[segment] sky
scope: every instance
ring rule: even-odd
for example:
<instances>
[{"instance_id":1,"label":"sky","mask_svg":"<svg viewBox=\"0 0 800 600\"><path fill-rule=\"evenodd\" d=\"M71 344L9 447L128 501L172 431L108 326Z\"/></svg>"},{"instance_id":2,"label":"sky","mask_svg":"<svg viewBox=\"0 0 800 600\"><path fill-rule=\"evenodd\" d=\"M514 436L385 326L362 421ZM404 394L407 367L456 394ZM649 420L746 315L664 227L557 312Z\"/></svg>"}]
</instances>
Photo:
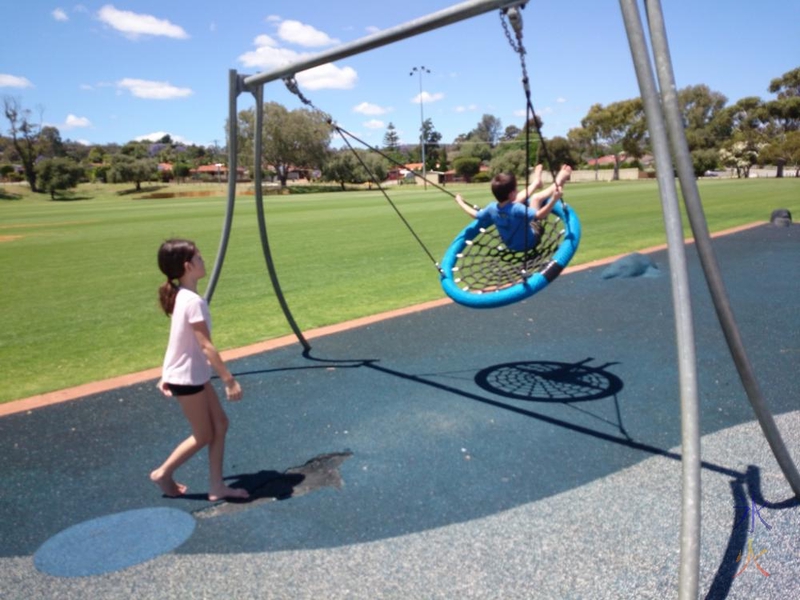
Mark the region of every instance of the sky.
<instances>
[{"instance_id":1,"label":"sky","mask_svg":"<svg viewBox=\"0 0 800 600\"><path fill-rule=\"evenodd\" d=\"M5 3L2 14L4 24L0 44L0 95L17 99L46 125L58 127L62 138L88 144L119 143L170 135L175 141L206 146L225 146L229 70L248 75L269 71L459 4L459 0L407 0L397 3L344 0L237 0L232 2L124 0L72 3L29 0ZM475 128L483 114L492 114L505 126L523 127L526 107L519 56L507 42L497 10L296 75L303 93L345 129L372 145L381 145L390 122L404 144L418 141L421 120L430 118L445 144ZM562 136L579 124L591 106L638 97L639 91L618 2L591 0L530 0L522 11L527 68L530 77L533 107L543 120L544 137ZM769 81L800 65L800 2L793 0L663 0L662 4L677 87L704 84L728 97L729 105L748 95L770 100ZM292 110L304 106L278 80L264 87L264 101L277 101ZM254 97L246 92L238 97L238 111L253 107ZM0 120L0 133L8 135L8 122Z\"/></svg>"}]
</instances>

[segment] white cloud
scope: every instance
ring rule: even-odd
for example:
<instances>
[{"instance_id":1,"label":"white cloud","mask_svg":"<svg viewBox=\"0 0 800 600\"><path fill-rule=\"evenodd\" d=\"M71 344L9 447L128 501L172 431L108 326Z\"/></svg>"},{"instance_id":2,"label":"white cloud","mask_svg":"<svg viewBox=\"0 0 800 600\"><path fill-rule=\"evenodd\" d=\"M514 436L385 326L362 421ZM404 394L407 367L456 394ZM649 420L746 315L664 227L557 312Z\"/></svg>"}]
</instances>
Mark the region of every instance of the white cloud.
<instances>
[{"instance_id":1,"label":"white cloud","mask_svg":"<svg viewBox=\"0 0 800 600\"><path fill-rule=\"evenodd\" d=\"M281 17L277 15L269 15L265 20L268 22L278 22L283 21Z\"/></svg>"},{"instance_id":2,"label":"white cloud","mask_svg":"<svg viewBox=\"0 0 800 600\"><path fill-rule=\"evenodd\" d=\"M84 146L89 146L93 145L90 141L83 139L78 139L77 142L78 143Z\"/></svg>"},{"instance_id":3,"label":"white cloud","mask_svg":"<svg viewBox=\"0 0 800 600\"><path fill-rule=\"evenodd\" d=\"M53 18L58 21L68 21L69 17L64 10L60 8L55 8L51 13Z\"/></svg>"},{"instance_id":4,"label":"white cloud","mask_svg":"<svg viewBox=\"0 0 800 600\"><path fill-rule=\"evenodd\" d=\"M364 127L371 129L379 129L384 127L385 125L383 121L375 119L371 120L363 123Z\"/></svg>"},{"instance_id":5,"label":"white cloud","mask_svg":"<svg viewBox=\"0 0 800 600\"><path fill-rule=\"evenodd\" d=\"M79 117L69 113L62 128L67 130L77 128L91 127L91 123L89 119L85 117Z\"/></svg>"},{"instance_id":6,"label":"white cloud","mask_svg":"<svg viewBox=\"0 0 800 600\"><path fill-rule=\"evenodd\" d=\"M513 112L514 117L519 117L526 118L527 116L527 111L523 109L518 109Z\"/></svg>"},{"instance_id":7,"label":"white cloud","mask_svg":"<svg viewBox=\"0 0 800 600\"><path fill-rule=\"evenodd\" d=\"M172 140L179 143L184 144L192 144L187 139L181 136L175 135L168 132L161 131L139 136L134 138L134 141L149 141L155 143L162 139L164 136L169 135Z\"/></svg>"},{"instance_id":8,"label":"white cloud","mask_svg":"<svg viewBox=\"0 0 800 600\"><path fill-rule=\"evenodd\" d=\"M340 40L333 38L311 26L295 20L287 20L280 23L277 34L279 38L284 41L305 47L317 47L333 45L340 43Z\"/></svg>"},{"instance_id":9,"label":"white cloud","mask_svg":"<svg viewBox=\"0 0 800 600\"><path fill-rule=\"evenodd\" d=\"M378 32L382 30L379 27L375 26L367 26L365 29L368 34L373 34Z\"/></svg>"},{"instance_id":10,"label":"white cloud","mask_svg":"<svg viewBox=\"0 0 800 600\"><path fill-rule=\"evenodd\" d=\"M425 103L430 103L438 101L444 99L445 95L440 92L431 94L426 91L424 91L411 99L411 102L418 104L421 100Z\"/></svg>"},{"instance_id":11,"label":"white cloud","mask_svg":"<svg viewBox=\"0 0 800 600\"><path fill-rule=\"evenodd\" d=\"M311 55L307 53L301 53L291 49L278 47L274 39L266 35L260 35L254 41L256 49L241 55L239 59L244 66L265 71L277 69L299 61ZM358 77L356 71L349 67L340 67L329 63L297 74L297 81L303 87L310 90L329 89L351 89L355 84Z\"/></svg>"},{"instance_id":12,"label":"white cloud","mask_svg":"<svg viewBox=\"0 0 800 600\"><path fill-rule=\"evenodd\" d=\"M179 39L186 39L190 37L183 28L173 24L169 20L159 19L150 15L118 10L112 5L104 5L98 13L98 19L132 39L136 39L143 35L164 36Z\"/></svg>"},{"instance_id":13,"label":"white cloud","mask_svg":"<svg viewBox=\"0 0 800 600\"><path fill-rule=\"evenodd\" d=\"M255 37L254 43L257 47L261 47L278 48L279 46L278 42L268 35L264 34Z\"/></svg>"},{"instance_id":14,"label":"white cloud","mask_svg":"<svg viewBox=\"0 0 800 600\"><path fill-rule=\"evenodd\" d=\"M130 78L126 78L117 82L118 89L128 90L134 96L139 98L150 99L164 100L187 97L193 93L190 88L179 88L174 86L167 82L150 81Z\"/></svg>"},{"instance_id":15,"label":"white cloud","mask_svg":"<svg viewBox=\"0 0 800 600\"><path fill-rule=\"evenodd\" d=\"M382 115L393 110L390 108L386 108L367 102L363 102L353 108L353 112L354 112L366 115Z\"/></svg>"},{"instance_id":16,"label":"white cloud","mask_svg":"<svg viewBox=\"0 0 800 600\"><path fill-rule=\"evenodd\" d=\"M353 89L358 78L356 71L350 67L340 67L329 63L297 74L296 78L300 86L310 90L331 89Z\"/></svg>"},{"instance_id":17,"label":"white cloud","mask_svg":"<svg viewBox=\"0 0 800 600\"><path fill-rule=\"evenodd\" d=\"M7 87L24 88L33 87L33 85L27 78L23 77L16 76L8 74L4 74L0 73L0 87Z\"/></svg>"},{"instance_id":18,"label":"white cloud","mask_svg":"<svg viewBox=\"0 0 800 600\"><path fill-rule=\"evenodd\" d=\"M275 41L268 36L264 35L257 37L255 41L257 48L242 55L238 58L245 67L254 67L264 70L268 70L282 67L297 61L305 56L291 49L276 47Z\"/></svg>"},{"instance_id":19,"label":"white cloud","mask_svg":"<svg viewBox=\"0 0 800 600\"><path fill-rule=\"evenodd\" d=\"M558 97L556 101L557 103L562 104L567 102L567 99L562 97Z\"/></svg>"},{"instance_id":20,"label":"white cloud","mask_svg":"<svg viewBox=\"0 0 800 600\"><path fill-rule=\"evenodd\" d=\"M460 113L467 112L476 111L478 108L476 104L470 104L472 105L464 106L458 106L454 108L455 112Z\"/></svg>"}]
</instances>

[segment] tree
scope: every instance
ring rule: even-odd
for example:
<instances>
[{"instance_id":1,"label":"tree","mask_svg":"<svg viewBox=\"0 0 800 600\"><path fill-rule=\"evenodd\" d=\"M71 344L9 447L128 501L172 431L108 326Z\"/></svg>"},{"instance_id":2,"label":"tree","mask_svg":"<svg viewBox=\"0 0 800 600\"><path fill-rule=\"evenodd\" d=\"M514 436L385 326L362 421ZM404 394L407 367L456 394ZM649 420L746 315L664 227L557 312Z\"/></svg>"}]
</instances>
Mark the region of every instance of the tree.
<instances>
[{"instance_id":1,"label":"tree","mask_svg":"<svg viewBox=\"0 0 800 600\"><path fill-rule=\"evenodd\" d=\"M436 165L440 162L439 143L442 137L441 133L437 132L432 121L429 117L423 123L421 127L421 138L425 146L425 169L428 171L436 170Z\"/></svg>"},{"instance_id":2,"label":"tree","mask_svg":"<svg viewBox=\"0 0 800 600\"><path fill-rule=\"evenodd\" d=\"M331 129L324 116L317 112L302 108L289 111L281 104L274 102L264 103L263 111L264 115L262 133L262 154L263 164L256 167L264 169L270 166L277 172L282 188L286 186L289 170L294 167L313 168L322 168L327 157L331 134ZM255 109L251 108L240 112L238 116L240 145L237 151L242 164L252 164L252 150L255 130ZM250 163L246 162L245 158L250 158Z\"/></svg>"},{"instance_id":3,"label":"tree","mask_svg":"<svg viewBox=\"0 0 800 600\"><path fill-rule=\"evenodd\" d=\"M322 179L326 181L334 181L339 183L343 191L345 190L345 184L354 180L356 168L356 161L349 151L341 151L333 153L326 161L322 169Z\"/></svg>"},{"instance_id":4,"label":"tree","mask_svg":"<svg viewBox=\"0 0 800 600\"><path fill-rule=\"evenodd\" d=\"M712 148L700 148L691 151L691 158L693 166L693 172L696 177L702 176L707 171L716 169L720 161L719 150Z\"/></svg>"},{"instance_id":5,"label":"tree","mask_svg":"<svg viewBox=\"0 0 800 600\"><path fill-rule=\"evenodd\" d=\"M783 177L783 170L785 166L792 166L795 170L794 177L800 177L800 131L791 131L772 141L763 148L759 154L758 159L760 163L771 163L777 165L778 171L776 177Z\"/></svg>"},{"instance_id":6,"label":"tree","mask_svg":"<svg viewBox=\"0 0 800 600\"><path fill-rule=\"evenodd\" d=\"M391 121L387 127L387 129L383 139L384 149L388 152L397 152L399 144L399 135L398 135L395 127Z\"/></svg>"},{"instance_id":7,"label":"tree","mask_svg":"<svg viewBox=\"0 0 800 600\"><path fill-rule=\"evenodd\" d=\"M721 149L719 154L722 164L735 169L737 174L737 178L748 178L750 169L756 163L759 153L760 148L754 147L751 143L744 139L730 141L725 147Z\"/></svg>"},{"instance_id":8,"label":"tree","mask_svg":"<svg viewBox=\"0 0 800 600\"><path fill-rule=\"evenodd\" d=\"M49 158L61 157L65 155L65 148L59 131L56 127L48 126L42 127L38 137L38 156Z\"/></svg>"},{"instance_id":9,"label":"tree","mask_svg":"<svg viewBox=\"0 0 800 600\"><path fill-rule=\"evenodd\" d=\"M572 148L576 150L579 155L581 161L587 163L591 160L599 158L600 152L594 130L587 127L577 127L569 130L567 134L567 138ZM595 161L595 171L597 171L597 164Z\"/></svg>"},{"instance_id":10,"label":"tree","mask_svg":"<svg viewBox=\"0 0 800 600\"><path fill-rule=\"evenodd\" d=\"M469 139L459 144L459 157L470 157L477 158L481 162L490 160L492 156L492 150L489 144L486 141ZM504 151L506 149L504 145L503 147Z\"/></svg>"},{"instance_id":11,"label":"tree","mask_svg":"<svg viewBox=\"0 0 800 600\"><path fill-rule=\"evenodd\" d=\"M41 128L40 124L32 122L30 109L22 108L18 100L10 97L4 97L4 110L5 116L9 123L11 137L13 145L20 159L26 179L32 192L37 192L35 162L38 155L38 139Z\"/></svg>"},{"instance_id":12,"label":"tree","mask_svg":"<svg viewBox=\"0 0 800 600\"><path fill-rule=\"evenodd\" d=\"M473 139L485 142L493 149L496 145L500 138L500 133L502 130L502 125L500 119L490 114L484 114L475 128L467 135L468 139Z\"/></svg>"},{"instance_id":13,"label":"tree","mask_svg":"<svg viewBox=\"0 0 800 600\"><path fill-rule=\"evenodd\" d=\"M707 85L695 85L681 89L678 93L678 101L683 119L687 143L690 151L698 149L709 149L718 147L722 140L720 134L724 133L718 126L717 118L725 106L727 99L723 94L711 91Z\"/></svg>"},{"instance_id":14,"label":"tree","mask_svg":"<svg viewBox=\"0 0 800 600\"><path fill-rule=\"evenodd\" d=\"M157 164L155 160L143 158L137 158L124 154L116 154L112 159L111 165L108 173L109 183L120 183L131 182L135 183L136 191L141 191L141 182L153 179L157 173Z\"/></svg>"},{"instance_id":15,"label":"tree","mask_svg":"<svg viewBox=\"0 0 800 600\"><path fill-rule=\"evenodd\" d=\"M629 155L637 158L642 156L642 145L646 132L646 127L642 102L639 98L616 102L604 107L600 104L593 105L582 122L582 126L590 130L599 142L608 145L614 157L614 180L619 180L620 155L624 152Z\"/></svg>"},{"instance_id":16,"label":"tree","mask_svg":"<svg viewBox=\"0 0 800 600\"><path fill-rule=\"evenodd\" d=\"M526 175L526 154L524 150L516 149L512 149L494 157L489 164L489 175L493 177L499 173L504 172L509 172L514 173L519 182L524 182Z\"/></svg>"},{"instance_id":17,"label":"tree","mask_svg":"<svg viewBox=\"0 0 800 600\"><path fill-rule=\"evenodd\" d=\"M84 176L84 169L79 164L68 158L51 158L38 161L36 165L37 181L37 185L38 189L50 193L51 199L55 199L56 192L62 191L76 187Z\"/></svg>"},{"instance_id":18,"label":"tree","mask_svg":"<svg viewBox=\"0 0 800 600\"><path fill-rule=\"evenodd\" d=\"M760 159L772 162L777 166L777 177L782 177L784 167L791 158L791 143L786 145L787 134L800 130L800 66L771 81L768 89L772 93L777 94L777 98L766 103L764 107L769 121L767 125L769 148L766 152L762 151Z\"/></svg>"},{"instance_id":19,"label":"tree","mask_svg":"<svg viewBox=\"0 0 800 600\"><path fill-rule=\"evenodd\" d=\"M568 138L558 136L546 141L547 155L542 157L542 161L545 167L550 170L556 170L565 165L576 166L578 162L578 157L576 157ZM553 163L549 165L548 157Z\"/></svg>"},{"instance_id":20,"label":"tree","mask_svg":"<svg viewBox=\"0 0 800 600\"><path fill-rule=\"evenodd\" d=\"M327 181L335 181L339 183L344 191L346 183L361 183L370 182L370 187L374 180L379 183L385 179L388 173L384 160L376 154L360 150L355 150L357 157L349 150L341 150L334 153L326 160L322 170L322 178Z\"/></svg>"},{"instance_id":21,"label":"tree","mask_svg":"<svg viewBox=\"0 0 800 600\"><path fill-rule=\"evenodd\" d=\"M505 129L500 139L501 142L511 141L517 138L521 132L518 126L512 125L508 125Z\"/></svg>"},{"instance_id":22,"label":"tree","mask_svg":"<svg viewBox=\"0 0 800 600\"><path fill-rule=\"evenodd\" d=\"M453 167L457 175L462 176L468 183L472 177L480 171L480 159L475 157L462 156L453 160Z\"/></svg>"},{"instance_id":23,"label":"tree","mask_svg":"<svg viewBox=\"0 0 800 600\"><path fill-rule=\"evenodd\" d=\"M190 166L186 163L178 162L173 164L173 173L178 183L185 180L190 174L191 170Z\"/></svg>"}]
</instances>

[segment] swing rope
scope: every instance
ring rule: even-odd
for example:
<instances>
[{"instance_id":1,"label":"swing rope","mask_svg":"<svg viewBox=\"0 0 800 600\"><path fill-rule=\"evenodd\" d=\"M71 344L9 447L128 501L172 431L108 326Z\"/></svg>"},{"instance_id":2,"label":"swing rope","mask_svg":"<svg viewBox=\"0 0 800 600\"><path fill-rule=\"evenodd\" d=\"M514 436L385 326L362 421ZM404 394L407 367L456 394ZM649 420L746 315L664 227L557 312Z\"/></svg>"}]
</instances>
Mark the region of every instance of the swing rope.
<instances>
[{"instance_id":1,"label":"swing rope","mask_svg":"<svg viewBox=\"0 0 800 600\"><path fill-rule=\"evenodd\" d=\"M441 274L441 268L438 262L393 201L380 181L351 144L349 138L351 138L395 165L405 169L405 164L399 162L338 125L329 114L317 107L313 102L303 95L294 77L286 77L284 82L288 90L293 93L306 105L321 115L332 129L337 133L367 173L372 181L376 186L423 250L427 255L437 270ZM439 185L429 181L428 183L454 198L454 195L450 191ZM476 210L480 207L474 206Z\"/></svg>"}]
</instances>

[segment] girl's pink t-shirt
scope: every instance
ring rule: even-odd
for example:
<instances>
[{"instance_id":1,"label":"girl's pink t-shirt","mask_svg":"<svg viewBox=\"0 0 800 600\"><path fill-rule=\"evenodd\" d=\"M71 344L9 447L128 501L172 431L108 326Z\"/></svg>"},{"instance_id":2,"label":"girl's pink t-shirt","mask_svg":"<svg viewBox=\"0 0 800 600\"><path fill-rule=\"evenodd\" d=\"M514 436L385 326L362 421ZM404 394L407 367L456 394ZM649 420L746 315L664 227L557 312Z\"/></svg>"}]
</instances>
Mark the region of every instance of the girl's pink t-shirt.
<instances>
[{"instance_id":1,"label":"girl's pink t-shirt","mask_svg":"<svg viewBox=\"0 0 800 600\"><path fill-rule=\"evenodd\" d=\"M179 287L171 320L169 340L163 364L162 378L165 383L184 385L202 385L209 381L211 374L211 367L197 340L192 327L193 323L206 322L210 335L211 327L210 313L205 299L191 290Z\"/></svg>"}]
</instances>

